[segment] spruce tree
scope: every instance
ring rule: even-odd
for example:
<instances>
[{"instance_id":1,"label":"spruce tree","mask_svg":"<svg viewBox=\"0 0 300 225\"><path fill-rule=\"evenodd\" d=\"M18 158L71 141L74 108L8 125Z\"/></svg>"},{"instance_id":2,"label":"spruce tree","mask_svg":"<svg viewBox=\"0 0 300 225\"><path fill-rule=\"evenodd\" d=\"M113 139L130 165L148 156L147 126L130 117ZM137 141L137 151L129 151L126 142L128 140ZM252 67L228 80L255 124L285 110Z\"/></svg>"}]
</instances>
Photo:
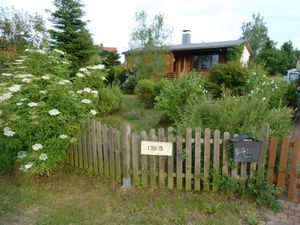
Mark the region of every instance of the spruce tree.
<instances>
[{"instance_id":1,"label":"spruce tree","mask_svg":"<svg viewBox=\"0 0 300 225\"><path fill-rule=\"evenodd\" d=\"M51 37L51 45L56 48L63 50L70 55L74 70L87 64L89 60L96 52L96 48L94 47L91 35L86 28L87 22L82 19L84 15L83 6L79 0L54 0L54 4L56 8L56 10L50 14L52 15L51 21L53 24L53 29L49 30Z\"/></svg>"}]
</instances>

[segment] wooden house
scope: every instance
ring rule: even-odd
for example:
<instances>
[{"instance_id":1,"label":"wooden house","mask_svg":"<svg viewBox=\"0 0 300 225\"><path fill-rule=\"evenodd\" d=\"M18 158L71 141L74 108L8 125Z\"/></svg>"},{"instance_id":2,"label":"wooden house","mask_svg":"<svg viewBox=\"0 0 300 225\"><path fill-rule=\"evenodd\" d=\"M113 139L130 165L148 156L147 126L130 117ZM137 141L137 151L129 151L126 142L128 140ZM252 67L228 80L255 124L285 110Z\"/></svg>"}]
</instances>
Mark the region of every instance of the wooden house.
<instances>
[{"instance_id":1,"label":"wooden house","mask_svg":"<svg viewBox=\"0 0 300 225\"><path fill-rule=\"evenodd\" d=\"M247 41L243 39L226 41L214 42L190 43L190 33L185 32L183 35L181 44L168 46L170 52L166 58L166 63L168 67L168 75L174 75L178 74L182 72L188 72L194 70L204 75L208 75L208 71L214 64L221 63L226 63L228 60L227 54L228 54L228 48L241 47L242 51L240 62L245 65L247 64L249 60L252 53L251 47ZM130 69L130 57L128 52L124 52L125 56L125 65Z\"/></svg>"}]
</instances>

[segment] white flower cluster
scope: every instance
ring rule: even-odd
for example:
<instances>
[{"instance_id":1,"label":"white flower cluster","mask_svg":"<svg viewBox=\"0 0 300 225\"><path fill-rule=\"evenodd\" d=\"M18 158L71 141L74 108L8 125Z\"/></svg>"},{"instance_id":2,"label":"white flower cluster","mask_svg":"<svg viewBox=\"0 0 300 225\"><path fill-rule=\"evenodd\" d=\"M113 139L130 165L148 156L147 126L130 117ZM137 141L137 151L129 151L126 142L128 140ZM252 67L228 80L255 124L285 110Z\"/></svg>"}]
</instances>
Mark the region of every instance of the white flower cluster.
<instances>
[{"instance_id":1,"label":"white flower cluster","mask_svg":"<svg viewBox=\"0 0 300 225\"><path fill-rule=\"evenodd\" d=\"M32 144L32 149L35 151L37 151L43 148L43 145L38 143L37 143L33 145Z\"/></svg>"},{"instance_id":2,"label":"white flower cluster","mask_svg":"<svg viewBox=\"0 0 300 225\"><path fill-rule=\"evenodd\" d=\"M3 129L3 134L8 137L11 137L15 135L15 132L10 129L12 128L6 127Z\"/></svg>"},{"instance_id":3,"label":"white flower cluster","mask_svg":"<svg viewBox=\"0 0 300 225\"><path fill-rule=\"evenodd\" d=\"M91 100L87 99L83 99L82 98L81 103L87 104L91 104L92 103Z\"/></svg>"},{"instance_id":4,"label":"white flower cluster","mask_svg":"<svg viewBox=\"0 0 300 225\"><path fill-rule=\"evenodd\" d=\"M28 78L24 78L23 77L22 82L26 83L30 83L32 80Z\"/></svg>"},{"instance_id":5,"label":"white flower cluster","mask_svg":"<svg viewBox=\"0 0 300 225\"><path fill-rule=\"evenodd\" d=\"M42 161L46 161L48 158L47 154L43 153L39 156L39 159Z\"/></svg>"},{"instance_id":6,"label":"white flower cluster","mask_svg":"<svg viewBox=\"0 0 300 225\"><path fill-rule=\"evenodd\" d=\"M68 80L62 80L57 83L60 85L70 84L72 83Z\"/></svg>"},{"instance_id":7,"label":"white flower cluster","mask_svg":"<svg viewBox=\"0 0 300 225\"><path fill-rule=\"evenodd\" d=\"M61 55L62 55L66 54L62 51L57 49L53 49L53 51Z\"/></svg>"},{"instance_id":8,"label":"white flower cluster","mask_svg":"<svg viewBox=\"0 0 300 225\"><path fill-rule=\"evenodd\" d=\"M58 138L63 139L67 139L68 137L68 135L62 134L58 136L60 137Z\"/></svg>"},{"instance_id":9,"label":"white flower cluster","mask_svg":"<svg viewBox=\"0 0 300 225\"><path fill-rule=\"evenodd\" d=\"M21 85L14 85L8 88L10 92L14 93L20 91L21 89Z\"/></svg>"},{"instance_id":10,"label":"white flower cluster","mask_svg":"<svg viewBox=\"0 0 300 225\"><path fill-rule=\"evenodd\" d=\"M91 93L92 94L96 97L98 96L98 91L96 90L94 90L89 87L85 87L84 89L80 90L79 90L75 93L80 94L81 94L85 92L87 93Z\"/></svg>"},{"instance_id":11,"label":"white flower cluster","mask_svg":"<svg viewBox=\"0 0 300 225\"><path fill-rule=\"evenodd\" d=\"M38 105L39 104L35 102L31 102L27 104L29 107L37 107Z\"/></svg>"},{"instance_id":12,"label":"white flower cluster","mask_svg":"<svg viewBox=\"0 0 300 225\"><path fill-rule=\"evenodd\" d=\"M56 116L60 114L59 110L55 109L53 109L49 111L49 114L52 116Z\"/></svg>"},{"instance_id":13,"label":"white flower cluster","mask_svg":"<svg viewBox=\"0 0 300 225\"><path fill-rule=\"evenodd\" d=\"M31 74L20 74L15 76L18 78L22 78L20 79L25 78L30 78L35 77Z\"/></svg>"},{"instance_id":14,"label":"white flower cluster","mask_svg":"<svg viewBox=\"0 0 300 225\"><path fill-rule=\"evenodd\" d=\"M25 158L27 155L28 154L24 151L19 151L17 155L17 157L21 159L21 158Z\"/></svg>"},{"instance_id":15,"label":"white flower cluster","mask_svg":"<svg viewBox=\"0 0 300 225\"><path fill-rule=\"evenodd\" d=\"M90 114L94 115L94 117L97 113L97 111L92 109L91 111L90 109Z\"/></svg>"},{"instance_id":16,"label":"white flower cluster","mask_svg":"<svg viewBox=\"0 0 300 225\"><path fill-rule=\"evenodd\" d=\"M8 93L4 93L1 97L0 95L0 102L5 101L10 99L13 95L11 92L6 92Z\"/></svg>"},{"instance_id":17,"label":"white flower cluster","mask_svg":"<svg viewBox=\"0 0 300 225\"><path fill-rule=\"evenodd\" d=\"M2 73L2 76L9 77L13 76L13 74L9 73Z\"/></svg>"},{"instance_id":18,"label":"white flower cluster","mask_svg":"<svg viewBox=\"0 0 300 225\"><path fill-rule=\"evenodd\" d=\"M76 74L77 77L85 77L85 76L90 74L90 71L88 70L101 70L105 69L105 66L101 64L99 64L97 65L84 67L79 69L79 72L77 73ZM103 77L102 78L103 80Z\"/></svg>"}]
</instances>

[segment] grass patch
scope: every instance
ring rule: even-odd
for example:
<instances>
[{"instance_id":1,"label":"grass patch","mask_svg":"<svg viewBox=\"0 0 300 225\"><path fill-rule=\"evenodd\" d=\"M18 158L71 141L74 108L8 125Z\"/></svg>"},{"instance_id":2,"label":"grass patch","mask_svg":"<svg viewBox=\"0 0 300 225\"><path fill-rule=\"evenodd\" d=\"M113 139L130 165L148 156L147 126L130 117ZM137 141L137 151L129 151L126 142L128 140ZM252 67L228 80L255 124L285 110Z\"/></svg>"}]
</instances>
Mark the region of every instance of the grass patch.
<instances>
[{"instance_id":1,"label":"grass patch","mask_svg":"<svg viewBox=\"0 0 300 225\"><path fill-rule=\"evenodd\" d=\"M109 115L103 116L100 118L98 118L101 122L106 124L107 126L122 129L122 126L127 123L131 125L132 131L139 132L143 130L147 131L153 128L157 128L159 125L161 114L158 110L146 108L144 104L139 101L137 95L123 95L121 104L120 109L116 112Z\"/></svg>"},{"instance_id":2,"label":"grass patch","mask_svg":"<svg viewBox=\"0 0 300 225\"><path fill-rule=\"evenodd\" d=\"M0 177L0 224L18 224L25 225L29 224L44 225L53 224L57 225L64 224L201 224L205 225L232 224L248 224L249 218L256 214L257 210L255 203L246 199L238 199L231 195L222 195L214 193L204 193L182 192L161 190L151 191L148 189L142 190L132 189L125 192L120 189L119 185L115 185L95 177L88 176L84 173L79 171L70 171L66 172L60 172L50 177L46 178L31 179L27 180L19 176L12 176Z\"/></svg>"}]
</instances>

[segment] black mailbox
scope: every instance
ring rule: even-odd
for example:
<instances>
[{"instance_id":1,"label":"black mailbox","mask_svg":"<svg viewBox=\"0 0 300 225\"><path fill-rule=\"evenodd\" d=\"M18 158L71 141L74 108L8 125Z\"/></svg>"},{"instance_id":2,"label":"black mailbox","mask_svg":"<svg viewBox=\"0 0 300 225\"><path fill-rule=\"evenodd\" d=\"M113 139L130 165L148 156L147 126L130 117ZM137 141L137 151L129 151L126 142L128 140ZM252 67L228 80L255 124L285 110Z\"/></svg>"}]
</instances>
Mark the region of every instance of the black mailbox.
<instances>
[{"instance_id":1,"label":"black mailbox","mask_svg":"<svg viewBox=\"0 0 300 225\"><path fill-rule=\"evenodd\" d=\"M256 141L249 136L244 134L230 139L233 143L233 158L235 162L258 162L259 160L262 142L260 141Z\"/></svg>"}]
</instances>

